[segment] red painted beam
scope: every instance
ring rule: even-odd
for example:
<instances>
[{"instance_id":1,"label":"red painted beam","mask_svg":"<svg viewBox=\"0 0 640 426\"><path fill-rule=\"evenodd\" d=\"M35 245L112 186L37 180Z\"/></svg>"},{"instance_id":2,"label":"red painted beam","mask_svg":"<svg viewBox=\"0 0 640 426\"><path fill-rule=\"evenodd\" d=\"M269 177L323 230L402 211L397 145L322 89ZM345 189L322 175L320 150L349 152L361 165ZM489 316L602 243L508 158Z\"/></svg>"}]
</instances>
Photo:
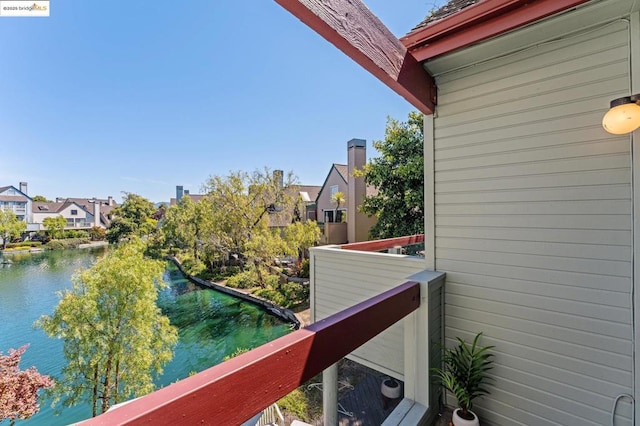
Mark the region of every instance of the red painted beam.
<instances>
[{"instance_id":1,"label":"red painted beam","mask_svg":"<svg viewBox=\"0 0 640 426\"><path fill-rule=\"evenodd\" d=\"M400 246L405 246L424 242L424 234L417 235L393 238L346 244L342 245L340 249L363 251L378 251Z\"/></svg>"},{"instance_id":2,"label":"red painted beam","mask_svg":"<svg viewBox=\"0 0 640 426\"><path fill-rule=\"evenodd\" d=\"M432 114L437 100L435 84L432 78L415 58L369 9L359 0L274 0L278 3L388 86L402 96L424 114Z\"/></svg>"},{"instance_id":3,"label":"red painted beam","mask_svg":"<svg viewBox=\"0 0 640 426\"><path fill-rule=\"evenodd\" d=\"M163 425L194 424L213 425L236 425L242 423L313 377L419 307L420 301L420 288L417 282L408 282L316 323L307 328L294 332L237 357L82 423L84 425L132 425L142 424Z\"/></svg>"},{"instance_id":4,"label":"red painted beam","mask_svg":"<svg viewBox=\"0 0 640 426\"><path fill-rule=\"evenodd\" d=\"M409 34L400 39L418 61L425 61L506 32L558 13L586 2L590 0L485 0L443 19Z\"/></svg>"}]
</instances>

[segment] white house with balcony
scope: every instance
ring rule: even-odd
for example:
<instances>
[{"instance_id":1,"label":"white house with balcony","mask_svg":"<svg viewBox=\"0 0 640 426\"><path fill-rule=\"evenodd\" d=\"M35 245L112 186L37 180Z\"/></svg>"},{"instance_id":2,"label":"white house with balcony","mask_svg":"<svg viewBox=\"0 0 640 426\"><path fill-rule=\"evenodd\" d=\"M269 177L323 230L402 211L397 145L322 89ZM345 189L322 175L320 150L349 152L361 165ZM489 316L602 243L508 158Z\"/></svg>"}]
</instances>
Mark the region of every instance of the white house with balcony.
<instances>
[{"instance_id":1,"label":"white house with balcony","mask_svg":"<svg viewBox=\"0 0 640 426\"><path fill-rule=\"evenodd\" d=\"M10 186L0 187L0 209L13 212L19 220L29 223L32 221L32 199L27 194L27 182L20 182L19 187Z\"/></svg>"},{"instance_id":2,"label":"white house with balcony","mask_svg":"<svg viewBox=\"0 0 640 426\"><path fill-rule=\"evenodd\" d=\"M65 199L57 198L55 202L33 202L33 224L39 230L47 229L43 226L45 218L52 217L61 216L65 218L67 222L65 229L87 229L95 226L107 228L109 224L108 213L115 207L115 203L110 196L107 200L98 199L70 198Z\"/></svg>"}]
</instances>

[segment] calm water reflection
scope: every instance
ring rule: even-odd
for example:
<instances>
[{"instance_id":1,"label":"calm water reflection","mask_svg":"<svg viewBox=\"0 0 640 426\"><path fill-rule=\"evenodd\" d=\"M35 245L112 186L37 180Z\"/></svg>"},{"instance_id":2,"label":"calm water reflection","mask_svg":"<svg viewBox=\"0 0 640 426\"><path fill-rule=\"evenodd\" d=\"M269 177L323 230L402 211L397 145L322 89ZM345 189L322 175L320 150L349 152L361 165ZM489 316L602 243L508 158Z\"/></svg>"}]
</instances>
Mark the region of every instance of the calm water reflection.
<instances>
[{"instance_id":1,"label":"calm water reflection","mask_svg":"<svg viewBox=\"0 0 640 426\"><path fill-rule=\"evenodd\" d=\"M164 278L172 285L160 294L158 304L179 329L180 340L176 348L174 358L165 368L164 374L155 381L159 386L166 385L216 364L239 347L252 348L281 336L289 332L289 326L255 306L212 290L202 290L184 278L174 265L168 263ZM51 339L40 330L32 328L33 322L43 314L51 314L58 301L57 292L71 287L71 277L75 270L88 267L105 251L101 250L66 250L27 254L17 254L5 257L14 261L11 265L0 265L0 351L6 354L9 348L16 348L28 343L30 347L23 357L21 368L36 366L41 373L57 376L65 362L60 341ZM48 401L42 401L40 412L27 421L21 421L16 424L43 425L63 425L90 417L90 407L78 406L64 409L59 415L55 415Z\"/></svg>"}]
</instances>

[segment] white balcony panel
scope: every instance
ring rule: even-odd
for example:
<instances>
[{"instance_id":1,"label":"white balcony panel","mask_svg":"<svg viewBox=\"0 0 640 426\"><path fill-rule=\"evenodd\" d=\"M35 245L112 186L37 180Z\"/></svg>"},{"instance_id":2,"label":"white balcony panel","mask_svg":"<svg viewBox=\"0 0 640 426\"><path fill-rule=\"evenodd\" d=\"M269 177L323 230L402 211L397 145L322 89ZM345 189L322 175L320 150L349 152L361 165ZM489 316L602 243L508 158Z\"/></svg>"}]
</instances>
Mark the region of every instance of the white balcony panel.
<instances>
[{"instance_id":1,"label":"white balcony panel","mask_svg":"<svg viewBox=\"0 0 640 426\"><path fill-rule=\"evenodd\" d=\"M324 246L311 249L312 296L312 320L317 321L392 288L406 281L410 275L425 270L425 259L411 256L349 250L342 250L336 246ZM349 355L348 358L389 375L404 381L404 336L403 323L399 322Z\"/></svg>"}]
</instances>

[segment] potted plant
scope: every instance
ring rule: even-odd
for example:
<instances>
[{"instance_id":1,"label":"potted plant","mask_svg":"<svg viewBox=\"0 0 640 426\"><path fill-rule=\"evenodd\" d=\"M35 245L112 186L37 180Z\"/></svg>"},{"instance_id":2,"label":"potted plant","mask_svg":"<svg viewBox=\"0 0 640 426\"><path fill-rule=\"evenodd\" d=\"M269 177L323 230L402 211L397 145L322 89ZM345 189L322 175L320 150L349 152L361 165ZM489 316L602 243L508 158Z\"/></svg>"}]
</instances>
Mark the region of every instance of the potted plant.
<instances>
[{"instance_id":1,"label":"potted plant","mask_svg":"<svg viewBox=\"0 0 640 426\"><path fill-rule=\"evenodd\" d=\"M458 345L448 349L443 347L442 368L431 368L434 379L449 391L454 394L458 401L459 408L454 411L452 421L454 426L479 426L478 417L471 411L473 399L490 393L485 386L490 379L486 373L492 368L493 356L489 351L495 346L479 346L478 343L482 333L478 333L470 346L462 339L457 336Z\"/></svg>"},{"instance_id":2,"label":"potted plant","mask_svg":"<svg viewBox=\"0 0 640 426\"><path fill-rule=\"evenodd\" d=\"M386 410L388 406L389 401L399 398L401 395L401 388L400 384L395 378L388 377L382 381L381 388L381 392L383 396L383 409Z\"/></svg>"}]
</instances>

